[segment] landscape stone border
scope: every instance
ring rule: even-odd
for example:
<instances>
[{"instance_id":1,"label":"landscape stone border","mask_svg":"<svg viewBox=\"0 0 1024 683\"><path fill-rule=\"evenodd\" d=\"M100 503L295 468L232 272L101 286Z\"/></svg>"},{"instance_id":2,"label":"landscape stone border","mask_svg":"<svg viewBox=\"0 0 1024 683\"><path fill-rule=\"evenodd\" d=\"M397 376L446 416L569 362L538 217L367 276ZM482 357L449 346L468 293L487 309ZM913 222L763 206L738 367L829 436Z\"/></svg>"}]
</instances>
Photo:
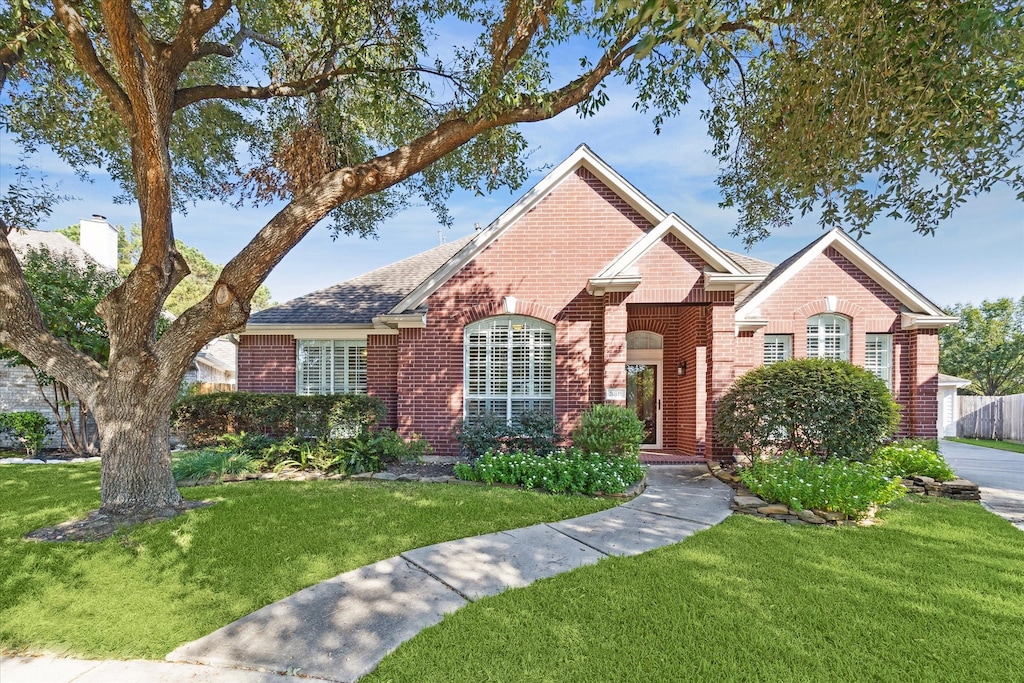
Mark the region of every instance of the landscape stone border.
<instances>
[{"instance_id":1,"label":"landscape stone border","mask_svg":"<svg viewBox=\"0 0 1024 683\"><path fill-rule=\"evenodd\" d=\"M67 459L60 458L50 459L13 457L9 458L0 458L0 465L5 464L50 464L54 465L65 464L73 464L93 462L97 462L101 459L98 455L91 457L78 457Z\"/></svg>"}]
</instances>

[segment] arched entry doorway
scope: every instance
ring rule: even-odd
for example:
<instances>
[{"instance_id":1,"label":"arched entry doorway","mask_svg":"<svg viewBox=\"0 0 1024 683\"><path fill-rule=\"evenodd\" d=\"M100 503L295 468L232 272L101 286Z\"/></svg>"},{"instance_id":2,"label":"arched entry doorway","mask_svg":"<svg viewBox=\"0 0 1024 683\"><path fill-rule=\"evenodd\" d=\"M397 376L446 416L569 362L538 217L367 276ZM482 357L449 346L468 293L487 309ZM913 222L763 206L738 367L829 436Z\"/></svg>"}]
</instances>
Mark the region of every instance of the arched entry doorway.
<instances>
[{"instance_id":1,"label":"arched entry doorway","mask_svg":"<svg viewBox=\"0 0 1024 683\"><path fill-rule=\"evenodd\" d=\"M627 356L626 373L627 377L626 392L626 405L635 411L638 417L645 424L645 437L641 447L655 449L662 447L662 429L663 339L661 335L646 331L636 331L626 334Z\"/></svg>"}]
</instances>

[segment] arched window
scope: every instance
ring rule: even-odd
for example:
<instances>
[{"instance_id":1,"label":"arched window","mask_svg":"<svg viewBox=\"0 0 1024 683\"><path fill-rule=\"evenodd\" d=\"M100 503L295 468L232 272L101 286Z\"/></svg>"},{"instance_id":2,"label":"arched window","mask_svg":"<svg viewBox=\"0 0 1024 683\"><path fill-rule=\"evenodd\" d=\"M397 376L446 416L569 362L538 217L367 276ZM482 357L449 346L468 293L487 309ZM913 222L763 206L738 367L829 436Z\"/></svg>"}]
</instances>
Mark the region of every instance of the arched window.
<instances>
[{"instance_id":1,"label":"arched window","mask_svg":"<svg viewBox=\"0 0 1024 683\"><path fill-rule=\"evenodd\" d=\"M518 316L500 316L479 321L467 326L464 332L465 416L472 417L490 413L510 420L524 412L532 410L554 413L554 326L535 319Z\"/></svg>"},{"instance_id":2,"label":"arched window","mask_svg":"<svg viewBox=\"0 0 1024 683\"><path fill-rule=\"evenodd\" d=\"M835 360L849 360L850 338L850 322L846 317L834 314L820 314L807 319L807 357L814 357Z\"/></svg>"},{"instance_id":3,"label":"arched window","mask_svg":"<svg viewBox=\"0 0 1024 683\"><path fill-rule=\"evenodd\" d=\"M663 348L663 339L661 335L652 332L642 331L629 332L626 336L627 350L658 350Z\"/></svg>"}]
</instances>

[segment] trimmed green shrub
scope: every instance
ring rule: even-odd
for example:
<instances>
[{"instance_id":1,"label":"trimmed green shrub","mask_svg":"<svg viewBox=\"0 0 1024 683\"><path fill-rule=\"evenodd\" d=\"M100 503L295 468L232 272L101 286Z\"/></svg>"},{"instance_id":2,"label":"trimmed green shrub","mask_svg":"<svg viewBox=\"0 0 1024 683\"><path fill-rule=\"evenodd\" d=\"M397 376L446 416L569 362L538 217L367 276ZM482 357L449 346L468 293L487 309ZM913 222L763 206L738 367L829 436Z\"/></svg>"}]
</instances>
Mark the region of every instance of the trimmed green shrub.
<instances>
[{"instance_id":1,"label":"trimmed green shrub","mask_svg":"<svg viewBox=\"0 0 1024 683\"><path fill-rule=\"evenodd\" d=\"M634 411L624 407L612 405L595 404L582 414L579 426L573 431L572 440L574 446L586 452L618 457L637 457L644 437L644 424L639 419Z\"/></svg>"},{"instance_id":2,"label":"trimmed green shrub","mask_svg":"<svg viewBox=\"0 0 1024 683\"><path fill-rule=\"evenodd\" d=\"M555 451L562 439L555 429L554 418L550 413L543 411L524 411L509 424L504 418L490 413L461 420L453 432L465 455L476 457L488 452L531 452L546 456Z\"/></svg>"},{"instance_id":3,"label":"trimmed green shrub","mask_svg":"<svg viewBox=\"0 0 1024 683\"><path fill-rule=\"evenodd\" d=\"M892 477L907 478L914 475L930 477L938 481L951 481L957 477L940 454L921 445L890 445L879 449L872 457L870 462Z\"/></svg>"},{"instance_id":4,"label":"trimmed green shrub","mask_svg":"<svg viewBox=\"0 0 1024 683\"><path fill-rule=\"evenodd\" d=\"M486 453L470 464L459 463L455 465L455 475L461 479L489 483L501 483L539 489L554 493L621 493L643 477L646 470L635 456L609 457L595 453L588 453L575 448L553 453L546 457L528 453Z\"/></svg>"},{"instance_id":5,"label":"trimmed green shrub","mask_svg":"<svg viewBox=\"0 0 1024 683\"><path fill-rule=\"evenodd\" d=\"M353 436L363 430L374 428L385 415L385 407L379 398L362 394L340 394L321 396L235 392L222 392L185 397L176 404L172 418L176 433L191 447L214 446L223 435L240 433L259 434L275 437L296 436L323 440L338 436Z\"/></svg>"},{"instance_id":6,"label":"trimmed green shrub","mask_svg":"<svg viewBox=\"0 0 1024 683\"><path fill-rule=\"evenodd\" d=\"M224 448L212 448L193 452L184 453L176 458L172 463L172 472L176 482L189 481L196 481L213 476L219 484L225 474L236 474L259 471L249 455L242 453L236 453Z\"/></svg>"},{"instance_id":7,"label":"trimmed green shrub","mask_svg":"<svg viewBox=\"0 0 1024 683\"><path fill-rule=\"evenodd\" d=\"M37 411L17 411L6 413L0 413L0 433L8 433L21 444L29 458L34 457L42 447L50 430L50 422L43 414Z\"/></svg>"},{"instance_id":8,"label":"trimmed green shrub","mask_svg":"<svg viewBox=\"0 0 1024 683\"><path fill-rule=\"evenodd\" d=\"M832 458L822 461L816 457L789 453L775 460L754 460L751 465L738 470L742 481L754 494L771 503L782 503L796 510L811 509L834 511L856 518L864 516L873 505L886 505L906 493L898 479L891 479L882 469L860 462L853 462Z\"/></svg>"},{"instance_id":9,"label":"trimmed green shrub","mask_svg":"<svg viewBox=\"0 0 1024 683\"><path fill-rule=\"evenodd\" d=\"M893 400L884 382L870 372L847 362L818 359L795 359L753 369L737 380L720 401L715 417L716 434L724 443L736 446L753 458L768 454L793 451L822 458L837 457L849 460L865 461L893 434L899 423L899 407Z\"/></svg>"}]
</instances>

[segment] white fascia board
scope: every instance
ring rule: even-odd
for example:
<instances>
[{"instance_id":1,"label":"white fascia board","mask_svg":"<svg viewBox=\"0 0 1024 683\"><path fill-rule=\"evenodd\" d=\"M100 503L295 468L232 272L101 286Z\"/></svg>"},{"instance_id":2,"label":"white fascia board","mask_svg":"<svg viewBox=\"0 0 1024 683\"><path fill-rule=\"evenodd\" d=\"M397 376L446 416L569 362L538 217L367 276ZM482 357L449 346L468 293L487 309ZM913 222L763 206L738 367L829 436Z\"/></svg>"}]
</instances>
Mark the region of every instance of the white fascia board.
<instances>
[{"instance_id":1,"label":"white fascia board","mask_svg":"<svg viewBox=\"0 0 1024 683\"><path fill-rule=\"evenodd\" d=\"M632 292L638 287L642 280L640 273L634 273L630 274L625 274L613 277L595 277L588 280L587 290L588 294L595 296L601 296L608 292Z\"/></svg>"},{"instance_id":2,"label":"white fascia board","mask_svg":"<svg viewBox=\"0 0 1024 683\"><path fill-rule=\"evenodd\" d=\"M736 333L745 332L754 332L767 326L770 322L766 319L760 318L742 318L736 317Z\"/></svg>"},{"instance_id":3,"label":"white fascia board","mask_svg":"<svg viewBox=\"0 0 1024 683\"><path fill-rule=\"evenodd\" d=\"M626 275L648 251L663 240L667 234L671 233L692 249L710 266L723 275L742 277L757 277L758 283L764 276L750 276L723 252L677 215L673 213L667 216L650 231L638 239L628 247L600 273L590 280L610 279Z\"/></svg>"},{"instance_id":4,"label":"white fascia board","mask_svg":"<svg viewBox=\"0 0 1024 683\"><path fill-rule=\"evenodd\" d=\"M761 274L741 274L721 273L706 271L704 275L703 287L705 291L727 291L740 292L749 287L757 285L764 279L765 275Z\"/></svg>"},{"instance_id":5,"label":"white fascia board","mask_svg":"<svg viewBox=\"0 0 1024 683\"><path fill-rule=\"evenodd\" d=\"M951 376L949 380L943 380L940 374L938 381L938 387L949 387L962 388L968 386L972 383L972 380Z\"/></svg>"},{"instance_id":6,"label":"white fascia board","mask_svg":"<svg viewBox=\"0 0 1024 683\"><path fill-rule=\"evenodd\" d=\"M375 328L388 328L396 330L406 328L419 328L421 329L426 327L426 318L425 314L419 313L413 313L409 314L387 314L373 317L373 321Z\"/></svg>"},{"instance_id":7,"label":"white fascia board","mask_svg":"<svg viewBox=\"0 0 1024 683\"><path fill-rule=\"evenodd\" d=\"M313 324L257 324L248 326L239 334L260 335L293 335L296 339L313 340L324 340L328 339L343 340L358 340L363 339L372 334L398 334L391 328L378 328L372 325L360 324L337 324L333 325Z\"/></svg>"},{"instance_id":8,"label":"white fascia board","mask_svg":"<svg viewBox=\"0 0 1024 683\"><path fill-rule=\"evenodd\" d=\"M791 264L760 292L755 296L744 302L737 312L737 317L743 317L758 308L783 285L829 247L833 247L862 271L914 312L928 316L944 317L943 311L929 301L900 278L857 242L840 229L836 228L817 240L801 257Z\"/></svg>"},{"instance_id":9,"label":"white fascia board","mask_svg":"<svg viewBox=\"0 0 1024 683\"><path fill-rule=\"evenodd\" d=\"M955 316L921 314L908 311L901 312L901 327L905 330L928 329L934 329L956 325L959 321L959 317Z\"/></svg>"},{"instance_id":10,"label":"white fascia board","mask_svg":"<svg viewBox=\"0 0 1024 683\"><path fill-rule=\"evenodd\" d=\"M573 153L484 229L458 253L395 306L389 313L398 314L421 307L428 298L493 242L506 230L532 209L563 181L582 167L587 169L651 223L657 225L666 217L665 212L641 193L595 154L585 145L580 145Z\"/></svg>"}]
</instances>

